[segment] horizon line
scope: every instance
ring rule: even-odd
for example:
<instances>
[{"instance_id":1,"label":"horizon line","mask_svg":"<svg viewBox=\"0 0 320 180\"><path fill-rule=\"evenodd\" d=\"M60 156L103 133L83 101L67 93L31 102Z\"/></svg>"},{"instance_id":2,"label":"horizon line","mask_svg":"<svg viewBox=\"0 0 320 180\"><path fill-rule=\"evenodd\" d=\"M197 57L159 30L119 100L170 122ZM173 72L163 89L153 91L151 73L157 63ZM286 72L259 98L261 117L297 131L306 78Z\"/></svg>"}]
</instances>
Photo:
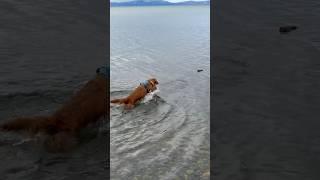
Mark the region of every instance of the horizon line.
<instances>
[{"instance_id":1,"label":"horizon line","mask_svg":"<svg viewBox=\"0 0 320 180\"><path fill-rule=\"evenodd\" d=\"M191 2L189 1L194 2L207 2L211 0L189 0L175 1L161 0L164 1L172 3L188 2ZM111 0L110 3L114 2L117 3L124 3L129 2L136 1L138 0L128 0L122 1L118 2L120 1ZM148 2L153 2L151 1L150 1Z\"/></svg>"}]
</instances>

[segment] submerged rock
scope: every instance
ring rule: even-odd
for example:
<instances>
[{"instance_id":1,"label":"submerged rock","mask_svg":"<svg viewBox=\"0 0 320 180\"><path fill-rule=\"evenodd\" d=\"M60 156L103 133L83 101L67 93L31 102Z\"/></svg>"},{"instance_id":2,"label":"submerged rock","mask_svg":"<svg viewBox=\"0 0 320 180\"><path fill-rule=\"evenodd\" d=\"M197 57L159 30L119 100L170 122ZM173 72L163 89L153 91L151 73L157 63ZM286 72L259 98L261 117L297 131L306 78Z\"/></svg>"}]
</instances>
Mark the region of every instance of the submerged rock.
<instances>
[{"instance_id":1,"label":"submerged rock","mask_svg":"<svg viewBox=\"0 0 320 180\"><path fill-rule=\"evenodd\" d=\"M282 26L279 28L279 32L282 34L285 34L297 29L299 27L291 25L289 26Z\"/></svg>"}]
</instances>

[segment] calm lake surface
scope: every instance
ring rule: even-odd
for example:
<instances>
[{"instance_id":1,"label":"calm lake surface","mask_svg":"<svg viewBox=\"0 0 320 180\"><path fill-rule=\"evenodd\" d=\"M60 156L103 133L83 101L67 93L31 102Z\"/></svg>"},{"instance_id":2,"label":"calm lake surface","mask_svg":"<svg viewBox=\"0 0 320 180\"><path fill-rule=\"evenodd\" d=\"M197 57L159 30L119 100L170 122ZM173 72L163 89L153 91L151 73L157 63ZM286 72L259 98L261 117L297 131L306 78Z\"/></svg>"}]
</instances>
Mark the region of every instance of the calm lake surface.
<instances>
[{"instance_id":1,"label":"calm lake surface","mask_svg":"<svg viewBox=\"0 0 320 180\"><path fill-rule=\"evenodd\" d=\"M135 108L129 111L124 111L123 107L116 105L111 105L111 117L110 128L111 142L110 146L111 158L111 179L209 179L210 147L209 142L210 128L210 85L210 51L209 47L210 37L210 6L184 6L174 7L164 6L162 7L112 7L110 20L111 40L111 60L110 64L111 84L111 99L125 96L141 82L151 77L157 78L159 82L158 91L154 96L142 102ZM203 72L196 72L201 68Z\"/></svg>"},{"instance_id":2,"label":"calm lake surface","mask_svg":"<svg viewBox=\"0 0 320 180\"><path fill-rule=\"evenodd\" d=\"M0 49L0 124L16 116L32 116L47 115L54 112L60 107L89 80L95 77L97 68L105 64L108 59L106 52L106 29L106 19L101 15L103 11L95 6L100 6L104 3L90 2L84 0L72 1L27 1L11 0L1 2L0 9L1 16ZM107 179L106 154L106 146L108 130L107 122L101 121L96 124L96 128L90 127L83 129L79 135L79 146L65 153L49 153L43 146L41 141L45 136L30 137L26 133L0 132L0 180L33 180L37 179L46 180L68 180Z\"/></svg>"}]
</instances>

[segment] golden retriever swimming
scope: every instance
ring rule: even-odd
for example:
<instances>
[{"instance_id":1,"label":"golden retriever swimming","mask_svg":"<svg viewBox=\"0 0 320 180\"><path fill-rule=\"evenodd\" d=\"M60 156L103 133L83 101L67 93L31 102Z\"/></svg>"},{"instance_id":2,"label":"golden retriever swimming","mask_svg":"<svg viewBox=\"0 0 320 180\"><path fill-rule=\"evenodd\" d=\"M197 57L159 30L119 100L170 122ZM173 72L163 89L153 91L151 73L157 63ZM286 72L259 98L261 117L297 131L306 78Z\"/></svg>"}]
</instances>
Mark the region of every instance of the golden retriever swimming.
<instances>
[{"instance_id":1,"label":"golden retriever swimming","mask_svg":"<svg viewBox=\"0 0 320 180\"><path fill-rule=\"evenodd\" d=\"M70 140L68 143L68 140L75 138L80 129L84 128L89 124L97 121L109 112L109 103L107 103L107 95L109 91L109 83L107 83L107 78L103 74L99 74L97 69L97 74L94 79L87 82L84 87L77 92L74 96L52 115L45 116L25 117L21 117L11 120L0 125L0 129L4 131L19 131L23 130L31 133L32 134L42 133L48 135L48 138L45 143L58 151L62 150L70 146Z\"/></svg>"},{"instance_id":2,"label":"golden retriever swimming","mask_svg":"<svg viewBox=\"0 0 320 180\"><path fill-rule=\"evenodd\" d=\"M143 83L142 83L128 96L124 98L111 100L111 104L112 103L124 104L126 108L133 108L136 103L140 100L144 98L149 92L152 92L156 90L158 88L155 86L159 84L157 80L158 79L152 78Z\"/></svg>"}]
</instances>

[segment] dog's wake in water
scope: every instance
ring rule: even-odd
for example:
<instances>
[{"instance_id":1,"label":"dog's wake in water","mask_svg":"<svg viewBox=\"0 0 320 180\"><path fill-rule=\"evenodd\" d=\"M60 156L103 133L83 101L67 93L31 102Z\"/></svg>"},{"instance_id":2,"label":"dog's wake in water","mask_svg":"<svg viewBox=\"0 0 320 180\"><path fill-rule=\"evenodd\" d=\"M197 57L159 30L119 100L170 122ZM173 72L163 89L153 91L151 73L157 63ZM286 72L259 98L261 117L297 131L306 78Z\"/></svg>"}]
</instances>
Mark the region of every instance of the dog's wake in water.
<instances>
[{"instance_id":1,"label":"dog's wake in water","mask_svg":"<svg viewBox=\"0 0 320 180\"><path fill-rule=\"evenodd\" d=\"M110 136L111 136L110 145L111 179L125 179L129 177L135 178L160 179L171 177L176 177L177 173L189 165L188 161L189 155L193 155L194 150L193 146L195 142L189 138L193 131L196 132L196 127L188 125L188 117L184 109L169 103L164 99L159 96L160 90L150 93L134 108L124 112L124 108L118 105L111 107ZM116 91L111 93L111 98L117 97L127 93L126 91Z\"/></svg>"},{"instance_id":2,"label":"dog's wake in water","mask_svg":"<svg viewBox=\"0 0 320 180\"><path fill-rule=\"evenodd\" d=\"M29 112L26 117L9 115L3 116L0 119L9 119L1 122L0 141L0 147L2 163L0 173L3 174L3 179L21 179L25 180L34 179L61 179L61 177L69 177L73 179L78 179L75 175L91 179L101 179L106 178L105 167L106 169L106 159L102 158L106 156L106 140L109 127L104 125L106 120L104 116L105 104L106 87L103 79L99 76L94 81L90 81L73 96L71 92L67 93L56 92L51 94L52 98L46 93L42 96L37 93L32 94L28 93L17 93L17 95L0 95L1 103L7 102L7 109L15 108L19 110L19 114L25 114L21 112ZM55 121L41 117L56 117L57 125L64 125L61 120L68 123L73 122L84 125L78 128L74 136L66 131L52 132L51 124ZM98 102L94 108L100 107L99 118L84 118L90 120L85 125L81 121L84 116L79 112L92 112L95 114L96 111L90 111L91 106L83 107L79 109L79 102L89 102L85 100L97 102L91 95L96 95ZM63 97L67 103L56 103L51 99L57 99L57 97ZM44 109L40 108L39 101L46 105ZM30 109L31 107L39 107L38 111ZM80 113L72 113L72 109ZM40 114L44 116L36 116L33 114ZM95 89L95 92L87 91ZM61 114L64 114L64 121ZM102 84L98 83L98 78ZM83 97L87 97L82 101Z\"/></svg>"},{"instance_id":3,"label":"dog's wake in water","mask_svg":"<svg viewBox=\"0 0 320 180\"><path fill-rule=\"evenodd\" d=\"M143 100L142 99L142 103L147 103L152 100L156 95L157 97L160 92L159 87L158 89L152 92L151 92L145 96Z\"/></svg>"}]
</instances>

